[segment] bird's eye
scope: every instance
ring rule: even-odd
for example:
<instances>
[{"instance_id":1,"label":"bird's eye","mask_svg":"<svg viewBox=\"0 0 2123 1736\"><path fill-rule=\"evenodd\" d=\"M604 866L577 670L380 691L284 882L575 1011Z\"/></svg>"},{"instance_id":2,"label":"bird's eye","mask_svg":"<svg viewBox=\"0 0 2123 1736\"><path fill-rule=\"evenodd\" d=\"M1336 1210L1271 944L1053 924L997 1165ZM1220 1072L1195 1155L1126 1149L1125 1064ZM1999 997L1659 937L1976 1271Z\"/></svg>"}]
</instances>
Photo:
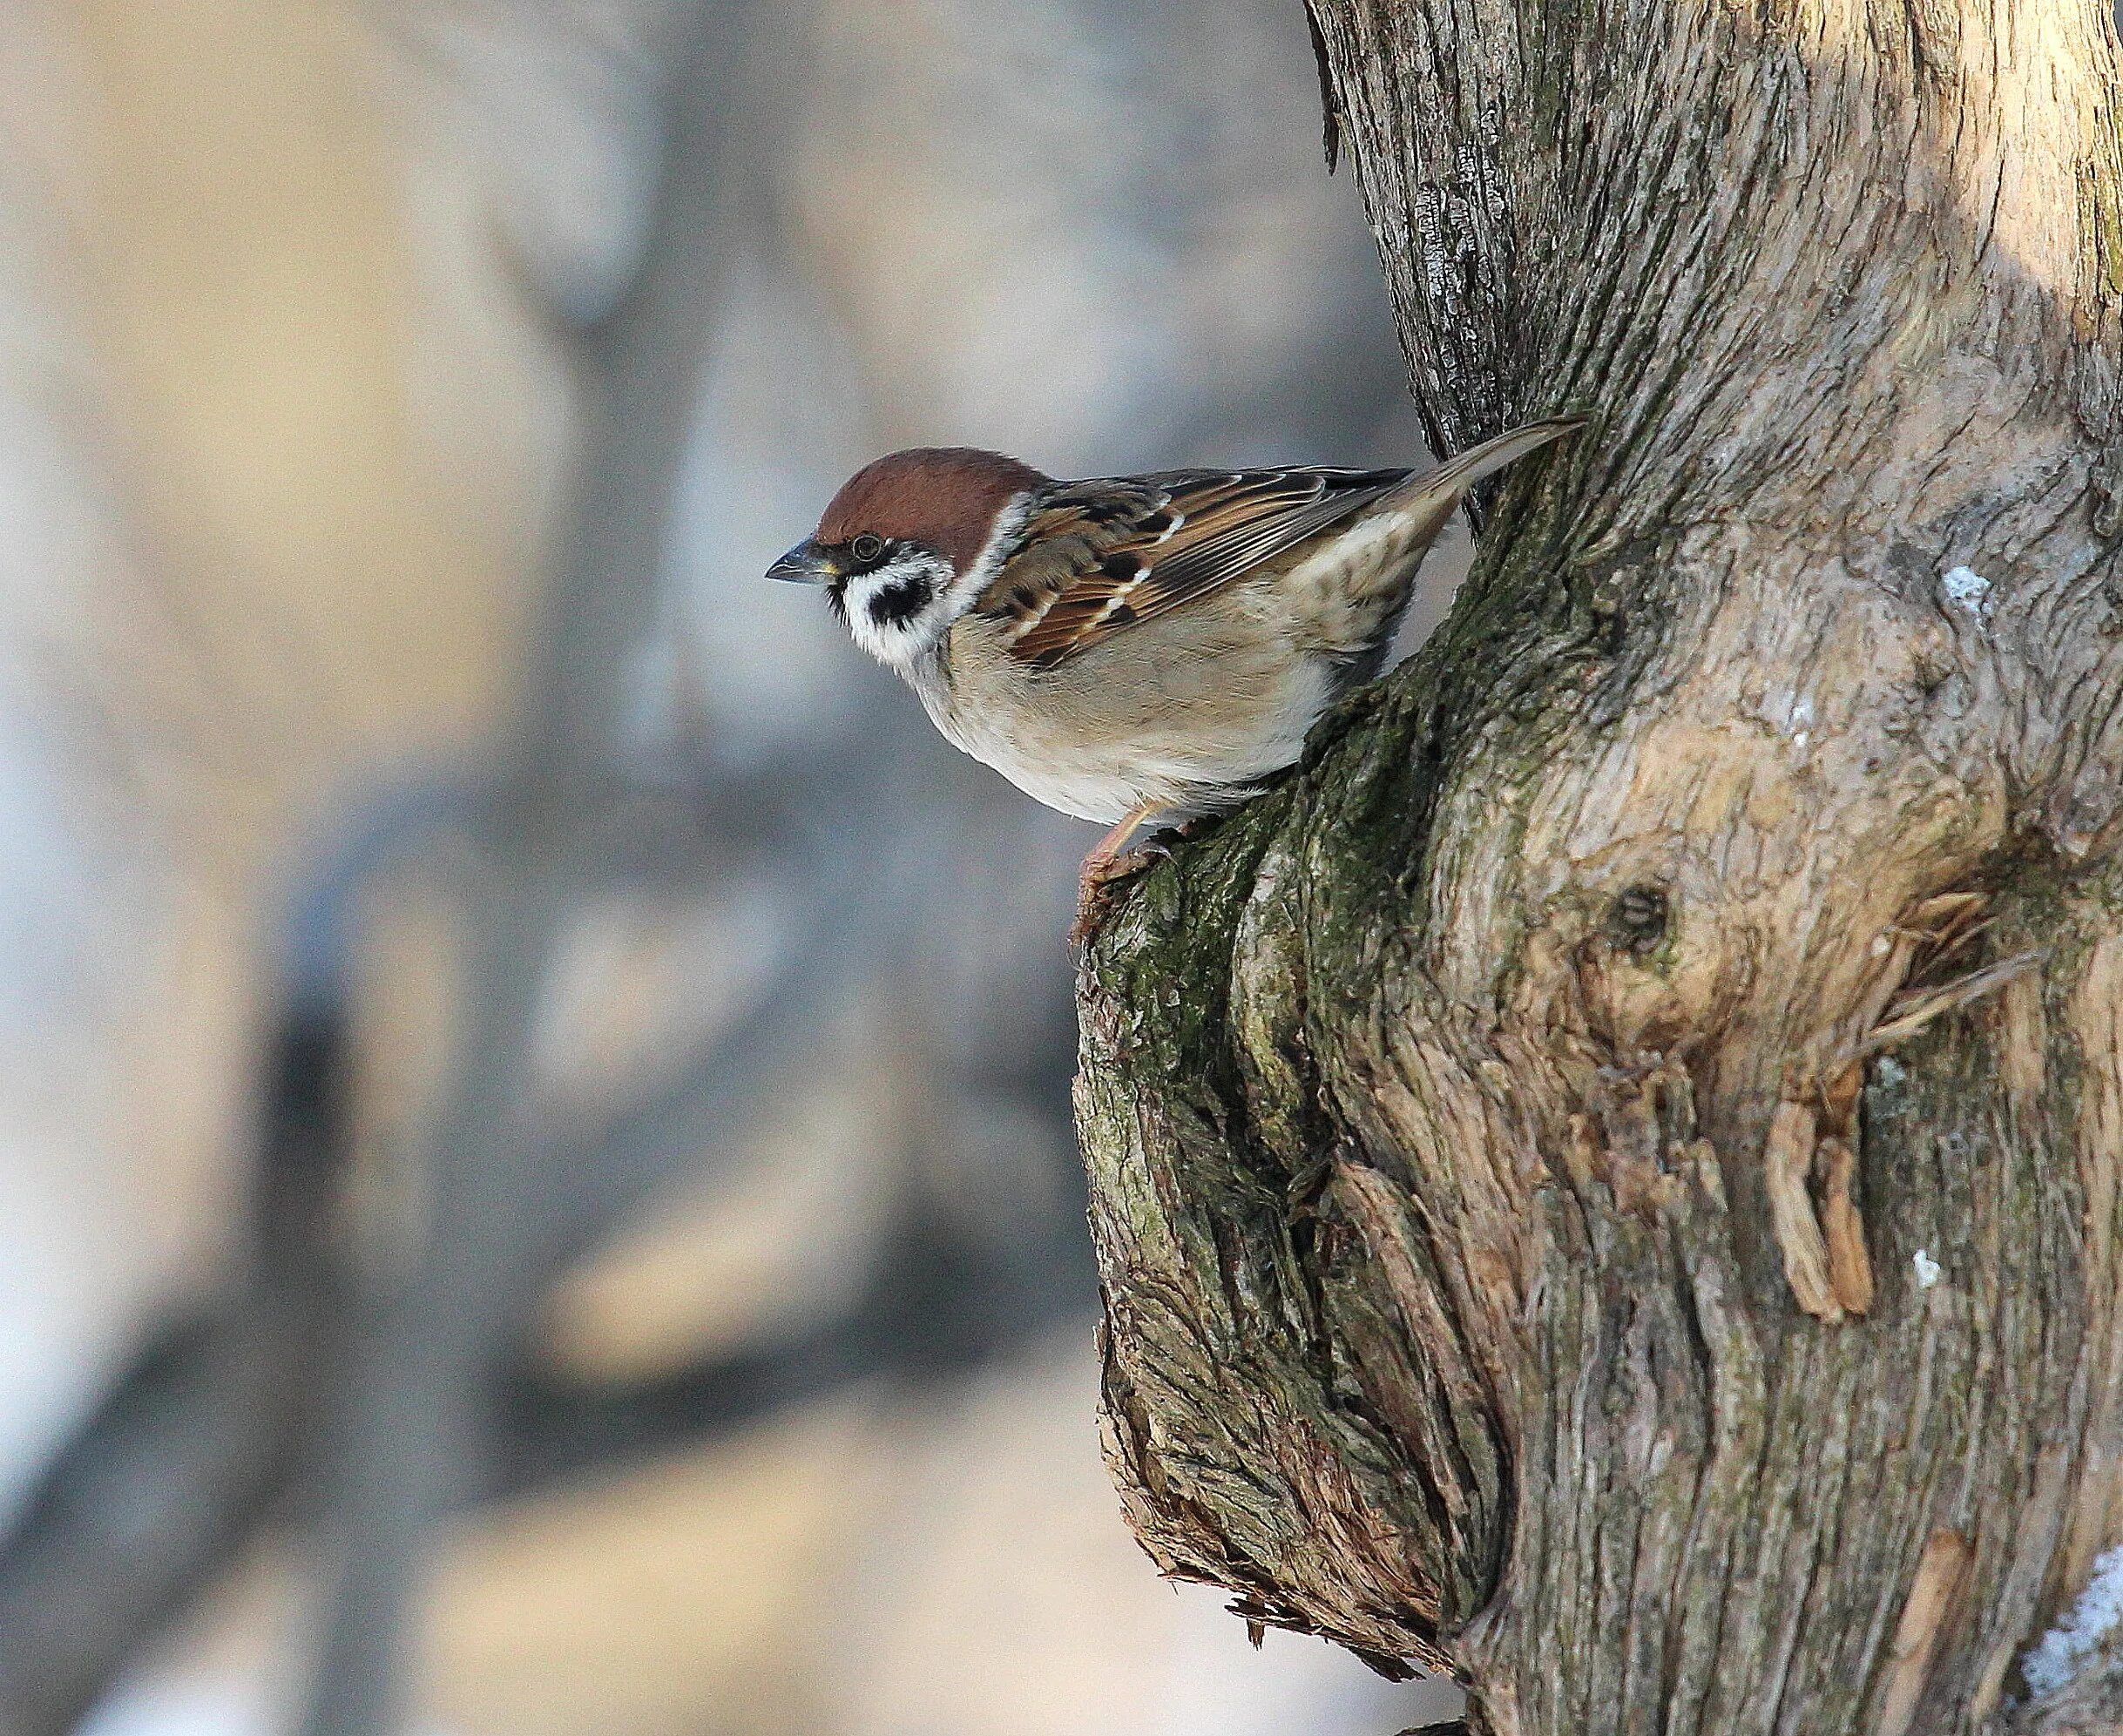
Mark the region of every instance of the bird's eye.
<instances>
[{"instance_id":1,"label":"bird's eye","mask_svg":"<svg viewBox=\"0 0 2123 1736\"><path fill-rule=\"evenodd\" d=\"M885 545L882 538L867 533L855 537L849 550L856 562L865 564L876 561L884 552Z\"/></svg>"}]
</instances>

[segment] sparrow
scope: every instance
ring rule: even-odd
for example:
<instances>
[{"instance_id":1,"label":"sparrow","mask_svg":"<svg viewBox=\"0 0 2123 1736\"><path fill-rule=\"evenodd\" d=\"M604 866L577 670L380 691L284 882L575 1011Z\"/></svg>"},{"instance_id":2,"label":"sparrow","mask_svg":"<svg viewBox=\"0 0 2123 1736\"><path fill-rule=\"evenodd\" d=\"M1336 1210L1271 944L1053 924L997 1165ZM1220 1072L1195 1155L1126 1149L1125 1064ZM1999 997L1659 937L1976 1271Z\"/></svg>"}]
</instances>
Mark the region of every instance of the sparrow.
<instances>
[{"instance_id":1,"label":"sparrow","mask_svg":"<svg viewBox=\"0 0 2123 1736\"><path fill-rule=\"evenodd\" d=\"M1049 807L1112 827L1085 861L1075 939L1086 938L1102 907L1102 889L1150 860L1121 848L1147 819L1180 822L1230 808L1299 759L1310 726L1345 692L1379 673L1428 551L1474 483L1584 423L1568 415L1528 423L1426 471L1288 467L1058 481L1009 456L968 448L918 448L881 457L854 474L827 506L815 532L772 564L768 578L819 584L858 645L903 678L946 739Z\"/></svg>"}]
</instances>

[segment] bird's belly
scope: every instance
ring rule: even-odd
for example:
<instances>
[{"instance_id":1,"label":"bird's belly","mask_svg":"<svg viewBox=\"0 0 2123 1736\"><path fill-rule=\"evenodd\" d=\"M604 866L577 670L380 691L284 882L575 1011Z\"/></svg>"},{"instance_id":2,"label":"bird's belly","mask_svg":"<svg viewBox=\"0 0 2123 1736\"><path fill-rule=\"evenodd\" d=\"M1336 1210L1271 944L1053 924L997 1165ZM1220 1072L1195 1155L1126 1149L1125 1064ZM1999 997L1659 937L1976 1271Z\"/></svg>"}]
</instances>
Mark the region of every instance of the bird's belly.
<instances>
[{"instance_id":1,"label":"bird's belly","mask_svg":"<svg viewBox=\"0 0 2123 1736\"><path fill-rule=\"evenodd\" d=\"M1146 767L1119 742L1094 747L1061 740L1035 719L998 718L931 706L931 714L942 733L954 746L1004 775L1017 787L1049 807L1079 818L1112 825L1145 800Z\"/></svg>"},{"instance_id":2,"label":"bird's belly","mask_svg":"<svg viewBox=\"0 0 2123 1736\"><path fill-rule=\"evenodd\" d=\"M1069 765L1034 764L1004 746L989 744L978 746L962 741L957 745L1001 773L1024 794L1060 812L1106 825L1114 824L1145 800L1154 799L1139 767L1086 762Z\"/></svg>"},{"instance_id":3,"label":"bird's belly","mask_svg":"<svg viewBox=\"0 0 2123 1736\"><path fill-rule=\"evenodd\" d=\"M1211 811L1243 799L1261 780L1297 760L1308 727L1336 694L1339 672L1322 659L1285 657L1269 665L1190 671L1180 679L1115 686L1106 672L1066 665L1030 683L1018 676L976 695L957 681L954 692L922 694L946 738L1045 804L1073 815L1112 825L1144 805L1176 817Z\"/></svg>"}]
</instances>

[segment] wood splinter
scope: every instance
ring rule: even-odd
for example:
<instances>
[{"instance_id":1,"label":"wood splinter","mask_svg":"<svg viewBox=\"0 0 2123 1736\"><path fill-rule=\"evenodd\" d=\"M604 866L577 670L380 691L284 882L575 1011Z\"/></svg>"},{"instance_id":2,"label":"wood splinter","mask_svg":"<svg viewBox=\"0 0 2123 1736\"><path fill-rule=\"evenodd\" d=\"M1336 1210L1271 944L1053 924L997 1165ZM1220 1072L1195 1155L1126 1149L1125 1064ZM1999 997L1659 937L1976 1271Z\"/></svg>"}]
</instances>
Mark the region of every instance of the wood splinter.
<instances>
[{"instance_id":1,"label":"wood splinter","mask_svg":"<svg viewBox=\"0 0 2123 1736\"><path fill-rule=\"evenodd\" d=\"M1832 1276L1829 1246L1807 1185L1816 1151L1815 1112L1804 1104L1787 1100L1779 1104L1773 1116L1764 1154L1765 1178L1773 1230L1781 1252L1787 1280L1800 1308L1829 1324L1840 1322L1846 1313Z\"/></svg>"},{"instance_id":2,"label":"wood splinter","mask_svg":"<svg viewBox=\"0 0 2123 1736\"><path fill-rule=\"evenodd\" d=\"M2024 952L1933 989L1907 991L1897 996L1880 1022L1868 1035L1857 1050L1859 1057L1869 1056L1911 1037L1939 1017L1996 991L2044 963L2049 956L2045 949Z\"/></svg>"},{"instance_id":3,"label":"wood splinter","mask_svg":"<svg viewBox=\"0 0 2123 1736\"><path fill-rule=\"evenodd\" d=\"M1958 1531L1943 1528L1933 1530L1920 1559L1892 1643L1886 1685L1875 1736L1904 1736L1911 1728L1930 1679L1940 1638L1952 1621L1971 1552L1969 1540Z\"/></svg>"},{"instance_id":4,"label":"wood splinter","mask_svg":"<svg viewBox=\"0 0 2123 1736\"><path fill-rule=\"evenodd\" d=\"M1836 1300L1846 1313L1858 1316L1870 1312L1875 1295L1874 1276L1864 1238L1863 1219L1855 1199L1856 1154L1850 1144L1841 1138L1822 1139L1815 1152L1814 1165L1821 1197L1820 1220L1827 1251L1829 1278Z\"/></svg>"}]
</instances>

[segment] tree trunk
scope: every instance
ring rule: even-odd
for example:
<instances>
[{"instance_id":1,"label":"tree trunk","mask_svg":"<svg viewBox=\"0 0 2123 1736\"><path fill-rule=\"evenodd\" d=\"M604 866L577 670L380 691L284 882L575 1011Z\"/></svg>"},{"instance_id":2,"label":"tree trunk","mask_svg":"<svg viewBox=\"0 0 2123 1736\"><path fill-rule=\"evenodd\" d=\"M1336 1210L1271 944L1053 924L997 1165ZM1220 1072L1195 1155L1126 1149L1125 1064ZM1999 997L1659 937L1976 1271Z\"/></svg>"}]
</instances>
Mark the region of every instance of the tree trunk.
<instances>
[{"instance_id":1,"label":"tree trunk","mask_svg":"<svg viewBox=\"0 0 2123 1736\"><path fill-rule=\"evenodd\" d=\"M1431 430L1450 450L1547 410L1591 411L1587 431L1508 480L1451 618L1415 660L1322 726L1299 773L1143 879L1085 963L1079 1107L1104 1280L1108 1453L1138 1534L1167 1571L1232 1587L1240 1613L1459 1673L1490 1733L1917 1733L2115 1728L2032 1690L2018 1661L2123 1537L2123 171L2117 41L2106 0L1317 0L1319 35Z\"/></svg>"}]
</instances>

